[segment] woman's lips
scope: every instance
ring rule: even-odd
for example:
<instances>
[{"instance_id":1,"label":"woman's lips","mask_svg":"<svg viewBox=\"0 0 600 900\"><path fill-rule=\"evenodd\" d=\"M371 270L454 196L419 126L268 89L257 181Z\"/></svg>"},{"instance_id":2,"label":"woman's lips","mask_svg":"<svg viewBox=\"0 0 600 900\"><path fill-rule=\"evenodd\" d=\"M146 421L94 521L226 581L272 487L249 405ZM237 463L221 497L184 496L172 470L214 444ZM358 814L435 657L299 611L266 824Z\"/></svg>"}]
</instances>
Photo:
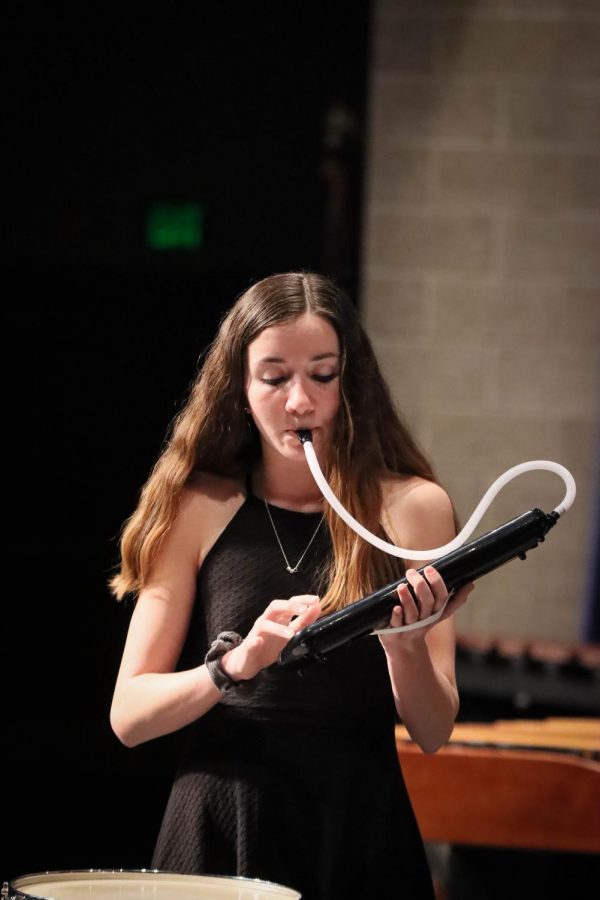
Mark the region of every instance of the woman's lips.
<instances>
[{"instance_id":1,"label":"woman's lips","mask_svg":"<svg viewBox=\"0 0 600 900\"><path fill-rule=\"evenodd\" d=\"M299 431L309 431L312 433L319 429L316 427L311 427L304 426L292 429L287 429L285 433L289 434L297 438Z\"/></svg>"}]
</instances>

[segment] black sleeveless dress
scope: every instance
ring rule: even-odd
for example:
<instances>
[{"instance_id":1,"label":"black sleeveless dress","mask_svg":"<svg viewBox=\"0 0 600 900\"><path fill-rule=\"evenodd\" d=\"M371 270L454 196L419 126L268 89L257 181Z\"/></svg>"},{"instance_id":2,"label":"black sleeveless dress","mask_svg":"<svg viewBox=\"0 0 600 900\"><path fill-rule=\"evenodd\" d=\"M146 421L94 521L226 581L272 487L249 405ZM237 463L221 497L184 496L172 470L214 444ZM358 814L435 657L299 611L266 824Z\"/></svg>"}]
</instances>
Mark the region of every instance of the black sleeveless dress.
<instances>
[{"instance_id":1,"label":"black sleeveless dress","mask_svg":"<svg viewBox=\"0 0 600 900\"><path fill-rule=\"evenodd\" d=\"M367 637L334 652L325 663L310 663L302 673L273 665L253 679L239 695L224 694L222 701L188 728L186 747L169 799L152 862L160 870L190 874L240 875L278 883L299 890L304 900L371 900L378 896L432 900L433 894L425 853L398 763L394 737L396 715L383 651L376 637ZM250 495L211 549L198 575L196 602L179 669L199 665L216 634L227 629L245 635L271 599L316 592L316 574L331 549L325 521L296 574L288 572L262 500ZM305 514L270 506L270 511L288 559L295 565L319 522L320 514Z\"/></svg>"}]
</instances>

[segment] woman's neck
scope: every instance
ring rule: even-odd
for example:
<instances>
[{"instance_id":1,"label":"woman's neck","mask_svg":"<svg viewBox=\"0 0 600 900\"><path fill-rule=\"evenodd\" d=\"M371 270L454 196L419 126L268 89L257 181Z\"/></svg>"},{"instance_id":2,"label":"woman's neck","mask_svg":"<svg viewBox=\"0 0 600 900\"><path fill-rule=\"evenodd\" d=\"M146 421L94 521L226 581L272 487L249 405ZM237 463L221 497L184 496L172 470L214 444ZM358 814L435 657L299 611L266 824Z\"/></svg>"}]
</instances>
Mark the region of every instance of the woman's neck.
<instances>
[{"instance_id":1,"label":"woman's neck","mask_svg":"<svg viewBox=\"0 0 600 900\"><path fill-rule=\"evenodd\" d=\"M273 505L301 512L321 512L324 508L324 499L306 463L283 459L278 453L276 458L261 458L252 473L253 481L253 488L256 495Z\"/></svg>"}]
</instances>

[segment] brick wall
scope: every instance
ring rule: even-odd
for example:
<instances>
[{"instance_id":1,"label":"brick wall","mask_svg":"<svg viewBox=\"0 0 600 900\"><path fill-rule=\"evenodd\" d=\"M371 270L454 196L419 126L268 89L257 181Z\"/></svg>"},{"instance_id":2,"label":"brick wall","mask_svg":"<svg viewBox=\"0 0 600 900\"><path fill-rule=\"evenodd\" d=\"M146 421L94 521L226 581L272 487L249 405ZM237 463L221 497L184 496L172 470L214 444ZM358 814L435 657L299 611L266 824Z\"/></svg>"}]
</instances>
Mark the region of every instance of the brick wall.
<instances>
[{"instance_id":1,"label":"brick wall","mask_svg":"<svg viewBox=\"0 0 600 900\"><path fill-rule=\"evenodd\" d=\"M572 640L580 637L598 488L600 333L600 5L599 0L501 0L417 2L375 0L370 81L370 120L362 294L363 317L398 404L436 465L465 522L489 484L508 467L528 459L549 458L570 468L578 484L577 502L542 547L482 580L468 607L457 616L458 631ZM537 505L549 511L563 495L562 481L550 473L533 473L513 481L494 502L477 534Z\"/></svg>"}]
</instances>

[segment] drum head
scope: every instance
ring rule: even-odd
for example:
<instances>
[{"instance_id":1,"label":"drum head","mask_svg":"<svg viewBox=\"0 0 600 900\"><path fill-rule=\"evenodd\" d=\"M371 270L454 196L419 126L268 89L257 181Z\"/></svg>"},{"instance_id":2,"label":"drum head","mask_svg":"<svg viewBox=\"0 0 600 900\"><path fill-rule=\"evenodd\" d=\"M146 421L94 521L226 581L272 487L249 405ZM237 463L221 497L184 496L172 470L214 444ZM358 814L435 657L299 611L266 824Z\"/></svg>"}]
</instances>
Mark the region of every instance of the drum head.
<instances>
[{"instance_id":1,"label":"drum head","mask_svg":"<svg viewBox=\"0 0 600 900\"><path fill-rule=\"evenodd\" d=\"M182 875L150 870L132 871L120 870L116 871L90 870L91 871L51 872L27 875L14 879L9 886L9 897L21 900L151 900L235 900L298 900L302 896L295 890L269 882L249 878L200 875Z\"/></svg>"}]
</instances>

